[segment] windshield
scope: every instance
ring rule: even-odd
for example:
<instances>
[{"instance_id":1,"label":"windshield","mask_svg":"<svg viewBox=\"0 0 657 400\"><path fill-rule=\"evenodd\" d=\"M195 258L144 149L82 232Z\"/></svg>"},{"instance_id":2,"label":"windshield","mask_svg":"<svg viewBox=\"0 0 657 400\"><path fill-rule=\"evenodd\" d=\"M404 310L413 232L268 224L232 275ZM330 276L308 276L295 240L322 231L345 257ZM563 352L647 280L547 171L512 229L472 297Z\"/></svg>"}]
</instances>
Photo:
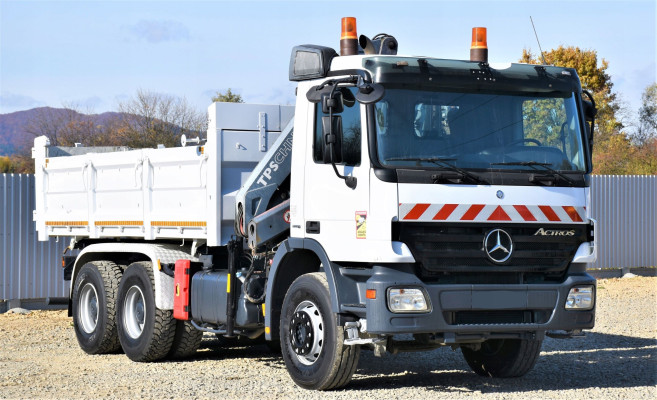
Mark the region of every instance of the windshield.
<instances>
[{"instance_id":1,"label":"windshield","mask_svg":"<svg viewBox=\"0 0 657 400\"><path fill-rule=\"evenodd\" d=\"M377 149L379 161L383 166L409 168L445 168L444 163L436 162L441 160L461 169L484 170L497 169L510 170L533 170L537 162L557 171L576 172L585 172L585 163L575 97L572 93L556 97L552 94L498 94L464 93L401 89L387 87L384 99L375 104L375 122L377 134Z\"/></svg>"}]
</instances>

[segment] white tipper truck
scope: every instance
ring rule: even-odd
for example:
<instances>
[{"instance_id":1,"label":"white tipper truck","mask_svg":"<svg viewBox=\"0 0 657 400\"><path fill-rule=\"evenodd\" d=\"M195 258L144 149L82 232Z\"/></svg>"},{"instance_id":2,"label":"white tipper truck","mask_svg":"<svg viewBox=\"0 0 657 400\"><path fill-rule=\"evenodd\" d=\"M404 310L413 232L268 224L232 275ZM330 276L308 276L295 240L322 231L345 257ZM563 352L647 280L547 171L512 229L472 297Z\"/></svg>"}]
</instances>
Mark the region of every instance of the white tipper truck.
<instances>
[{"instance_id":1,"label":"white tipper truck","mask_svg":"<svg viewBox=\"0 0 657 400\"><path fill-rule=\"evenodd\" d=\"M36 205L34 216L39 238L70 237L70 253L62 258L71 287L69 310L80 347L90 355L121 350L135 362L192 356L206 332L247 340L265 339L280 350L290 375L300 387L322 390L344 387L350 380L363 347L377 355L449 347L460 350L474 373L496 377L523 376L535 365L544 337L570 338L594 326L596 284L585 267L596 258L595 223L590 217L591 142L596 107L573 69L546 65L488 64L485 28L474 28L470 61L397 55L397 41L390 35L356 36L355 18L344 18L340 55L328 47L308 45L293 48L288 77L298 83L296 106L215 103L210 106L207 138L176 148L140 149L103 152L94 148L57 148L44 137L35 139Z\"/></svg>"}]
</instances>

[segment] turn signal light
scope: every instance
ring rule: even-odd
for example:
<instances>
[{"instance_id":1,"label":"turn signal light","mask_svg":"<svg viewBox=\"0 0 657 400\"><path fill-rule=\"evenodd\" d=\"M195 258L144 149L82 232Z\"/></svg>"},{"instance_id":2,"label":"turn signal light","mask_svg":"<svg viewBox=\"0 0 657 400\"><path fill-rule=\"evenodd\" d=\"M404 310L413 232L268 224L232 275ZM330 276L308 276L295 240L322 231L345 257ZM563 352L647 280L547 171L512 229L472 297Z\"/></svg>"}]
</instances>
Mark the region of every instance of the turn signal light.
<instances>
[{"instance_id":1,"label":"turn signal light","mask_svg":"<svg viewBox=\"0 0 657 400\"><path fill-rule=\"evenodd\" d=\"M369 299L376 299L376 290L374 289L367 289L366 292L366 298Z\"/></svg>"}]
</instances>

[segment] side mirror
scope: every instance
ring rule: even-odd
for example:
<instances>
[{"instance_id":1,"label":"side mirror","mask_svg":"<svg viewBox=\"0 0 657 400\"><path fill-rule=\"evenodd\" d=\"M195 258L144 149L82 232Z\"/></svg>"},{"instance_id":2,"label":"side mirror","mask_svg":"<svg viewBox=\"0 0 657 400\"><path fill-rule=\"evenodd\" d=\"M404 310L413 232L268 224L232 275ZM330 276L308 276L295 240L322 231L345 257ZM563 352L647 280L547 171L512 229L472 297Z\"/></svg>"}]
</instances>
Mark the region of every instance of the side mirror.
<instances>
[{"instance_id":1,"label":"side mirror","mask_svg":"<svg viewBox=\"0 0 657 400\"><path fill-rule=\"evenodd\" d=\"M324 93L321 95L322 111L325 114L329 114L329 112L336 114L342 113L344 109L343 94L341 90L334 91L332 97L330 92L328 93Z\"/></svg>"},{"instance_id":2,"label":"side mirror","mask_svg":"<svg viewBox=\"0 0 657 400\"><path fill-rule=\"evenodd\" d=\"M592 148L595 117L597 114L597 110L592 94L586 90L582 90L582 93L586 95L589 99L589 101L582 99L583 110L584 116L586 122L590 123L590 126L587 125L588 133L588 137L590 145Z\"/></svg>"},{"instance_id":3,"label":"side mirror","mask_svg":"<svg viewBox=\"0 0 657 400\"><path fill-rule=\"evenodd\" d=\"M376 83L364 83L359 86L355 97L358 102L362 104L370 104L375 103L382 99L385 95L385 91L384 87L380 84Z\"/></svg>"},{"instance_id":4,"label":"side mirror","mask_svg":"<svg viewBox=\"0 0 657 400\"><path fill-rule=\"evenodd\" d=\"M342 118L340 115L333 115L332 118L328 116L322 116L322 135L323 139L322 146L323 163L334 163L338 164L342 162L342 143L343 139ZM333 159L331 153L331 143L333 143L334 154Z\"/></svg>"}]
</instances>

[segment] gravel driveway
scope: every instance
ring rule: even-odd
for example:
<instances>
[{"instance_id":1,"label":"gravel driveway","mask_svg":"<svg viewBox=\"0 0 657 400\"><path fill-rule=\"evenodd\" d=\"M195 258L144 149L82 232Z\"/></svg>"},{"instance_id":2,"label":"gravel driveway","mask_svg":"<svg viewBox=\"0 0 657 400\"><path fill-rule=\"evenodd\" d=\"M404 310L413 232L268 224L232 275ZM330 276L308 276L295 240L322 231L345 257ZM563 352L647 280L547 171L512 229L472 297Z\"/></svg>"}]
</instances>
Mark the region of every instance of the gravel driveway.
<instances>
[{"instance_id":1,"label":"gravel driveway","mask_svg":"<svg viewBox=\"0 0 657 400\"><path fill-rule=\"evenodd\" d=\"M408 353L376 359L369 351L363 351L357 371L351 383L344 390L322 393L299 389L290 379L281 358L268 352L265 346L246 348L222 348L213 336L206 336L201 349L192 360L146 364L132 362L122 354L95 356L86 355L78 347L71 323L65 311L37 311L26 315L0 314L0 398L243 398L256 399L299 398L388 399L463 398L467 397L517 399L571 398L580 399L657 399L657 278L635 277L636 278L599 280L596 328L583 339L559 340L546 338L538 363L528 375L519 379L493 379L479 377L470 371L459 351L444 349L423 353Z\"/></svg>"}]
</instances>

